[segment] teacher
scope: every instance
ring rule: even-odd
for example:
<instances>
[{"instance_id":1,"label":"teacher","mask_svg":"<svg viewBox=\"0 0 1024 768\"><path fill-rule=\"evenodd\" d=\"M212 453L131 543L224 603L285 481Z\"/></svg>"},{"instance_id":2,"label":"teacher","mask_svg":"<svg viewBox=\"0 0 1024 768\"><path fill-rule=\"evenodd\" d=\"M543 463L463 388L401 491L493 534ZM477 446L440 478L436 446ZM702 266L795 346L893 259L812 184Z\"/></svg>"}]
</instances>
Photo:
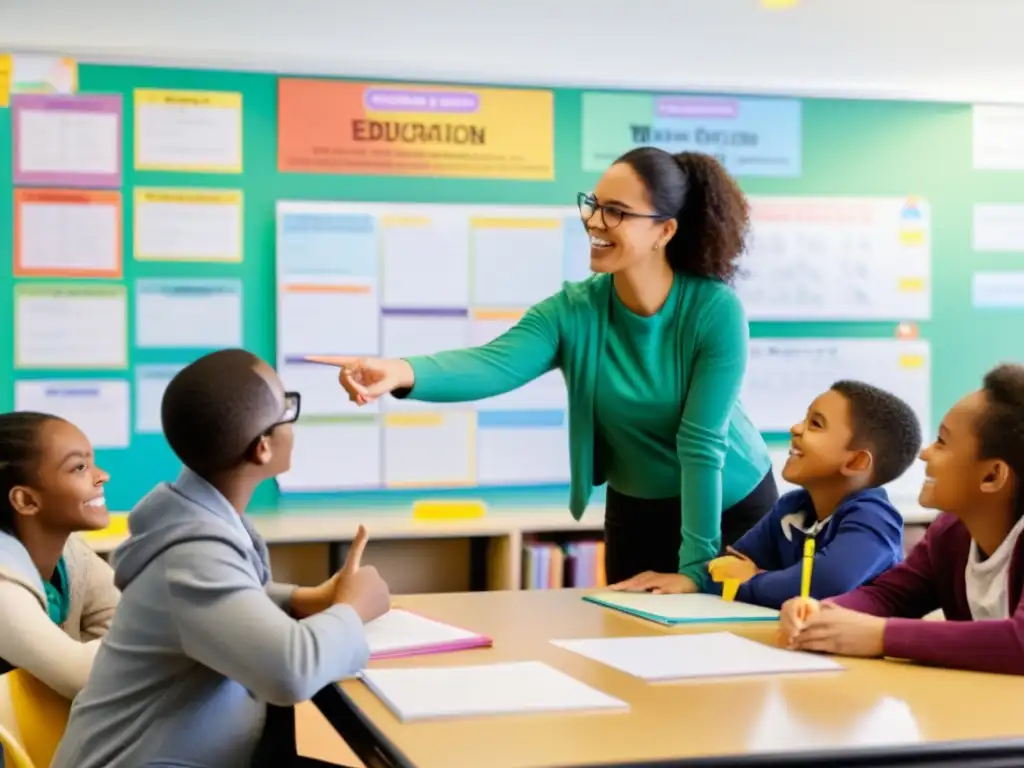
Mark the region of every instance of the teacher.
<instances>
[{"instance_id":1,"label":"teacher","mask_svg":"<svg viewBox=\"0 0 1024 768\"><path fill-rule=\"evenodd\" d=\"M516 326L484 346L404 359L320 358L342 366L340 381L354 402L366 404L387 393L432 402L473 401L512 391L556 367L562 370L568 388L571 479L570 511L579 520L595 485L607 482L605 567L609 583L620 589L674 593L699 591L706 578L706 564L769 512L777 497L767 446L738 401L748 357L748 324L740 301L731 286L749 227L748 204L742 191L716 158L689 152L674 155L653 146L630 150L609 167L592 192L578 194L579 213L590 236L592 277L572 284L529 309Z\"/></svg>"}]
</instances>

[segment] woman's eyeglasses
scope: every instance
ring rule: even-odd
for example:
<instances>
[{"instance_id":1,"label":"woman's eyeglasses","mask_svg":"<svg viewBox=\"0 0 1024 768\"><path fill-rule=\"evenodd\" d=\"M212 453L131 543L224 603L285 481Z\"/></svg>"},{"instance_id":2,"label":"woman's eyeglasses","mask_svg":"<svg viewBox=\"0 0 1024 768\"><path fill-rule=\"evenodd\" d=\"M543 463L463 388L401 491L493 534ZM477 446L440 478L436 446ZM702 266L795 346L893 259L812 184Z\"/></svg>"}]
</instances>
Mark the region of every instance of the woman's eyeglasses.
<instances>
[{"instance_id":1,"label":"woman's eyeglasses","mask_svg":"<svg viewBox=\"0 0 1024 768\"><path fill-rule=\"evenodd\" d=\"M670 217L659 214L648 214L625 211L615 205L601 205L592 194L581 192L576 197L581 219L585 225L589 225L595 214L600 213L601 220L604 229L612 229L620 225L625 218L643 218L658 221L665 220Z\"/></svg>"}]
</instances>

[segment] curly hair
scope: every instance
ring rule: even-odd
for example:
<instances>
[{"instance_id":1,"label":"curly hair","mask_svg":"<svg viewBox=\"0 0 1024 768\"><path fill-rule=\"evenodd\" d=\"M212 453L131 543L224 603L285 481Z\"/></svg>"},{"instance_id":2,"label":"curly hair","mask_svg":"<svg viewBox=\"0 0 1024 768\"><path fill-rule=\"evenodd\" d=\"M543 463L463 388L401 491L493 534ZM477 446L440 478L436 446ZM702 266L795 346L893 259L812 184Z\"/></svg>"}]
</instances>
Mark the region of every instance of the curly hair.
<instances>
[{"instance_id":1,"label":"curly hair","mask_svg":"<svg viewBox=\"0 0 1024 768\"><path fill-rule=\"evenodd\" d=\"M656 147L639 147L624 154L615 162L628 164L644 182L654 211L667 218L675 218L679 227L665 248L670 266L676 273L712 278L729 284L736 275L740 258L745 248L750 226L749 204L743 192L721 163L714 156L692 152L682 152L674 155Z\"/></svg>"},{"instance_id":2,"label":"curly hair","mask_svg":"<svg viewBox=\"0 0 1024 768\"><path fill-rule=\"evenodd\" d=\"M874 467L872 480L874 485L884 486L903 475L912 464L920 452L923 440L921 426L912 408L900 398L882 389L860 381L842 380L832 384L831 389L844 397L849 405L854 447L866 446L872 451Z\"/></svg>"},{"instance_id":3,"label":"curly hair","mask_svg":"<svg viewBox=\"0 0 1024 768\"><path fill-rule=\"evenodd\" d=\"M1015 497L1016 516L1018 520L1024 512L1020 485L1024 480L1024 366L1017 364L1002 364L992 369L984 376L982 388L988 407L977 423L978 459L999 459L1005 462L1013 473L1017 487Z\"/></svg>"}]
</instances>

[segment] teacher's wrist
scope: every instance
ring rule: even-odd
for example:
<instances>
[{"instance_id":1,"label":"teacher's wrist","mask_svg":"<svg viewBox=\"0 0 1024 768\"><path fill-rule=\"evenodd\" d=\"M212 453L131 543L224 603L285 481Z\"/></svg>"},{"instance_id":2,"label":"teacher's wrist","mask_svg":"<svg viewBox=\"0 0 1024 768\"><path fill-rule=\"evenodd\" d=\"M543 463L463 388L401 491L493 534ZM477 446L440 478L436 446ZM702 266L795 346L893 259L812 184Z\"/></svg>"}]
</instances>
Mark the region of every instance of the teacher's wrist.
<instances>
[{"instance_id":1,"label":"teacher's wrist","mask_svg":"<svg viewBox=\"0 0 1024 768\"><path fill-rule=\"evenodd\" d=\"M397 359L396 364L397 368L396 373L396 377L398 381L397 389L411 390L415 382L415 372L410 362L405 359Z\"/></svg>"}]
</instances>

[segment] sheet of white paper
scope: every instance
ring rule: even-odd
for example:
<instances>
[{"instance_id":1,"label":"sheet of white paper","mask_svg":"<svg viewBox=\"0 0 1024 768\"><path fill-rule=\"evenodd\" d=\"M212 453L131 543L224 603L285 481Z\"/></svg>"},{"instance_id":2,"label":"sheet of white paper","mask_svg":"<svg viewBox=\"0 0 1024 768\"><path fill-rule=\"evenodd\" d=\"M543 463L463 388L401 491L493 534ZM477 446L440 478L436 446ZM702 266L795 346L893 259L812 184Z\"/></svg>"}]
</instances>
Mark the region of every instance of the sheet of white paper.
<instances>
[{"instance_id":1,"label":"sheet of white paper","mask_svg":"<svg viewBox=\"0 0 1024 768\"><path fill-rule=\"evenodd\" d=\"M475 414L468 408L462 411L450 410L432 413L389 413L384 416L384 481L389 486L450 485L466 485L475 481L476 448L475 443Z\"/></svg>"},{"instance_id":2,"label":"sheet of white paper","mask_svg":"<svg viewBox=\"0 0 1024 768\"><path fill-rule=\"evenodd\" d=\"M477 482L482 485L512 485L532 483L561 483L569 481L569 440L567 415L565 411L523 411L479 411L477 418Z\"/></svg>"},{"instance_id":3,"label":"sheet of white paper","mask_svg":"<svg viewBox=\"0 0 1024 768\"><path fill-rule=\"evenodd\" d=\"M21 205L21 265L27 271L53 270L73 273L80 270L114 272L120 268L119 225L119 211L116 205L93 202L76 203L64 202L27 202Z\"/></svg>"},{"instance_id":4,"label":"sheet of white paper","mask_svg":"<svg viewBox=\"0 0 1024 768\"><path fill-rule=\"evenodd\" d=\"M380 233L382 272L382 305L387 308L460 308L469 306L469 242L465 232L465 219L457 213L446 213L441 210L433 210L429 215L409 216L384 216L380 218Z\"/></svg>"},{"instance_id":5,"label":"sheet of white paper","mask_svg":"<svg viewBox=\"0 0 1024 768\"><path fill-rule=\"evenodd\" d=\"M175 365L135 365L135 381L136 431L140 433L162 433L161 409L163 394L171 380L183 366Z\"/></svg>"},{"instance_id":6,"label":"sheet of white paper","mask_svg":"<svg viewBox=\"0 0 1024 768\"><path fill-rule=\"evenodd\" d=\"M389 358L433 354L440 351L465 348L470 342L470 323L465 315L450 316L422 314L386 314L382 320L382 355Z\"/></svg>"},{"instance_id":7,"label":"sheet of white paper","mask_svg":"<svg viewBox=\"0 0 1024 768\"><path fill-rule=\"evenodd\" d=\"M473 282L471 289L473 304L479 307L528 307L557 292L563 282L565 239L561 219L483 219L471 220L471 249L473 256Z\"/></svg>"},{"instance_id":8,"label":"sheet of white paper","mask_svg":"<svg viewBox=\"0 0 1024 768\"><path fill-rule=\"evenodd\" d=\"M279 332L278 355L291 356L318 355L380 355L380 321L379 306L375 292L368 288L349 291L343 289L297 290L286 288L281 295L278 320Z\"/></svg>"},{"instance_id":9,"label":"sheet of white paper","mask_svg":"<svg viewBox=\"0 0 1024 768\"><path fill-rule=\"evenodd\" d=\"M664 595L645 592L614 592L610 591L595 595L607 604L619 606L630 611L640 612L674 621L713 622L763 620L778 618L778 610L739 602L726 601L715 595L705 594L678 594Z\"/></svg>"},{"instance_id":10,"label":"sheet of white paper","mask_svg":"<svg viewBox=\"0 0 1024 768\"><path fill-rule=\"evenodd\" d=\"M924 432L930 431L930 355L928 342L923 340L811 338L759 338L750 340L748 366L741 392L741 400L754 424L762 431L788 432L793 424L803 419L811 402L839 379L854 379L869 383L891 392L904 399L915 410Z\"/></svg>"},{"instance_id":11,"label":"sheet of white paper","mask_svg":"<svg viewBox=\"0 0 1024 768\"><path fill-rule=\"evenodd\" d=\"M628 711L628 703L609 696L541 662L525 661L461 667L396 668L364 670L362 680L388 707L403 722L443 718L463 718L479 716L611 710Z\"/></svg>"},{"instance_id":12,"label":"sheet of white paper","mask_svg":"<svg viewBox=\"0 0 1024 768\"><path fill-rule=\"evenodd\" d=\"M1024 205L1006 204L975 204L973 210L973 250L981 252L1024 252Z\"/></svg>"},{"instance_id":13,"label":"sheet of white paper","mask_svg":"<svg viewBox=\"0 0 1024 768\"><path fill-rule=\"evenodd\" d=\"M841 671L843 667L833 659L819 655L780 649L724 632L646 637L608 638L576 640L553 640L552 644L647 681L657 681L796 673Z\"/></svg>"},{"instance_id":14,"label":"sheet of white paper","mask_svg":"<svg viewBox=\"0 0 1024 768\"><path fill-rule=\"evenodd\" d=\"M135 228L136 256L141 259L153 259L201 261L236 261L242 259L242 200L240 194L184 190L137 190L135 196Z\"/></svg>"},{"instance_id":15,"label":"sheet of white paper","mask_svg":"<svg viewBox=\"0 0 1024 768\"><path fill-rule=\"evenodd\" d=\"M88 438L95 448L128 448L130 441L130 420L129 383L122 380L43 380L17 381L15 387L15 409L48 413L61 417L78 427Z\"/></svg>"},{"instance_id":16,"label":"sheet of white paper","mask_svg":"<svg viewBox=\"0 0 1024 768\"><path fill-rule=\"evenodd\" d=\"M13 69L11 87L13 92L42 92L69 95L75 93L78 85L77 62L72 58L47 54L37 54L17 53L12 55Z\"/></svg>"},{"instance_id":17,"label":"sheet of white paper","mask_svg":"<svg viewBox=\"0 0 1024 768\"><path fill-rule=\"evenodd\" d=\"M64 110L29 110L20 112L19 141L19 167L25 173L57 173L70 175L87 174L94 175L117 174L120 168L118 157L121 151L119 118L117 114Z\"/></svg>"},{"instance_id":18,"label":"sheet of white paper","mask_svg":"<svg viewBox=\"0 0 1024 768\"><path fill-rule=\"evenodd\" d=\"M197 171L221 169L241 170L242 158L242 111L240 101L237 106L216 103L210 104L191 103L187 95L176 104L173 99L162 103L136 103L137 163L143 167L189 168Z\"/></svg>"},{"instance_id":19,"label":"sheet of white paper","mask_svg":"<svg viewBox=\"0 0 1024 768\"><path fill-rule=\"evenodd\" d=\"M380 487L382 483L382 431L375 417L340 417L336 422L327 418L311 420L303 415L294 427L294 443L291 469L277 478L280 489L286 492L325 492Z\"/></svg>"},{"instance_id":20,"label":"sheet of white paper","mask_svg":"<svg viewBox=\"0 0 1024 768\"><path fill-rule=\"evenodd\" d=\"M371 654L393 653L433 647L470 640L477 637L476 633L446 624L394 607L389 612L365 625L366 638Z\"/></svg>"},{"instance_id":21,"label":"sheet of white paper","mask_svg":"<svg viewBox=\"0 0 1024 768\"><path fill-rule=\"evenodd\" d=\"M234 279L185 280L145 279L136 281L136 345L145 348L188 348L205 349L243 347L242 320L242 282Z\"/></svg>"},{"instance_id":22,"label":"sheet of white paper","mask_svg":"<svg viewBox=\"0 0 1024 768\"><path fill-rule=\"evenodd\" d=\"M973 120L973 166L975 170L1014 171L1024 170L1024 107L1013 105L975 105L972 110Z\"/></svg>"},{"instance_id":23,"label":"sheet of white paper","mask_svg":"<svg viewBox=\"0 0 1024 768\"><path fill-rule=\"evenodd\" d=\"M16 287L16 347L15 354L16 368L107 368L124 367L127 362L127 328L126 293L121 286L106 287L96 286L52 287L47 284L26 284Z\"/></svg>"},{"instance_id":24,"label":"sheet of white paper","mask_svg":"<svg viewBox=\"0 0 1024 768\"><path fill-rule=\"evenodd\" d=\"M931 317L931 257L930 206L924 200L897 198L874 198L775 197L751 199L751 233L736 286L750 320L919 320Z\"/></svg>"},{"instance_id":25,"label":"sheet of white paper","mask_svg":"<svg viewBox=\"0 0 1024 768\"><path fill-rule=\"evenodd\" d=\"M972 274L972 305L978 309L1018 309L1024 306L1024 271L979 271Z\"/></svg>"}]
</instances>

